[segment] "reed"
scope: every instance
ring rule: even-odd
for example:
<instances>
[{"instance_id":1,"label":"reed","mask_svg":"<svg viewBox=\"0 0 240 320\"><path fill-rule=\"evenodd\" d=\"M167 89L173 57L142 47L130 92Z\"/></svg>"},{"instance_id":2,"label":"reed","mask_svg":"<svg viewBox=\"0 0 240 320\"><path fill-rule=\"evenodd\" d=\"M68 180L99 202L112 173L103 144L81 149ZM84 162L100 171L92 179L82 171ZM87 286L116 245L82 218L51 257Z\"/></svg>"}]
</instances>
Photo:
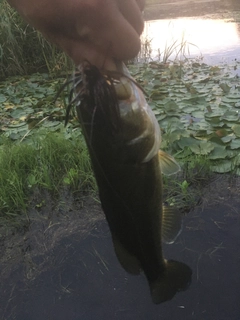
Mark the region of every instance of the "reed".
<instances>
[{"instance_id":1,"label":"reed","mask_svg":"<svg viewBox=\"0 0 240 320\"><path fill-rule=\"evenodd\" d=\"M164 48L158 48L157 52L155 53L153 52L152 47L152 39L147 36L146 37L142 39L141 45L141 49L136 60L143 63L147 63L154 60L162 63L165 64L169 62L174 62L184 60L190 55L190 48L191 46L195 46L194 44L187 41L184 34L183 33L181 39L171 39L168 43L167 41Z\"/></svg>"},{"instance_id":2,"label":"reed","mask_svg":"<svg viewBox=\"0 0 240 320\"><path fill-rule=\"evenodd\" d=\"M10 75L19 75L28 74L39 71L47 71L50 73L54 73L71 68L72 64L65 54L52 45L42 37L40 33L26 23L12 7L4 0L0 1L0 77L4 79L6 77Z\"/></svg>"}]
</instances>

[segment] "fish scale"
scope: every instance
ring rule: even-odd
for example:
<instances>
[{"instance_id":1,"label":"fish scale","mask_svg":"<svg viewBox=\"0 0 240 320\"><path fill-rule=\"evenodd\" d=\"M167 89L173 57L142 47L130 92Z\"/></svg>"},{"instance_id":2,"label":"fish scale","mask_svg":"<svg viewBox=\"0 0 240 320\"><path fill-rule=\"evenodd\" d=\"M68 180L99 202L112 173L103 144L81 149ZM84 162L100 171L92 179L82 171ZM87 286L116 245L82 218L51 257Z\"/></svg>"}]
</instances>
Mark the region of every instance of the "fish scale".
<instances>
[{"instance_id":1,"label":"fish scale","mask_svg":"<svg viewBox=\"0 0 240 320\"><path fill-rule=\"evenodd\" d=\"M119 261L123 268L129 273L138 274L143 271L149 283L153 303L159 303L171 299L178 291L186 289L191 281L191 269L183 263L172 260L168 261L164 259L162 248L163 234L168 242L173 242L181 230L181 216L178 210L171 207L164 208L162 197L162 171L168 174L176 173L180 169L172 157L159 150L161 139L159 126L154 114L146 101L142 91L131 77L126 67L121 63L116 63L116 72L101 71L94 66L85 61L79 68L79 74L76 78L74 88L75 96L73 100L76 105L77 113L88 148L99 191L100 200L111 232L114 248Z\"/></svg>"}]
</instances>

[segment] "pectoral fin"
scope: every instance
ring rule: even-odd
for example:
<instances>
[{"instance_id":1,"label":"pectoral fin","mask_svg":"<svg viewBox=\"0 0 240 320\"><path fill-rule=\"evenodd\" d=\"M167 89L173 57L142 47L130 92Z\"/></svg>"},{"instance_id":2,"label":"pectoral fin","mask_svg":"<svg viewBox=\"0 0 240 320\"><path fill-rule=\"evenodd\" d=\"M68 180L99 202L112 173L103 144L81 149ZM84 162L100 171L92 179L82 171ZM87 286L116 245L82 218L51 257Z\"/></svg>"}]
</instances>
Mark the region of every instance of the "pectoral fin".
<instances>
[{"instance_id":1,"label":"pectoral fin","mask_svg":"<svg viewBox=\"0 0 240 320\"><path fill-rule=\"evenodd\" d=\"M181 232L182 228L182 216L180 212L180 211L173 207L163 207L162 222L162 238L164 242L169 244L173 243Z\"/></svg>"},{"instance_id":2,"label":"pectoral fin","mask_svg":"<svg viewBox=\"0 0 240 320\"><path fill-rule=\"evenodd\" d=\"M161 150L159 150L158 155L160 166L161 168L161 172L165 175L171 175L176 173L180 171L181 169L180 167L173 157Z\"/></svg>"}]
</instances>

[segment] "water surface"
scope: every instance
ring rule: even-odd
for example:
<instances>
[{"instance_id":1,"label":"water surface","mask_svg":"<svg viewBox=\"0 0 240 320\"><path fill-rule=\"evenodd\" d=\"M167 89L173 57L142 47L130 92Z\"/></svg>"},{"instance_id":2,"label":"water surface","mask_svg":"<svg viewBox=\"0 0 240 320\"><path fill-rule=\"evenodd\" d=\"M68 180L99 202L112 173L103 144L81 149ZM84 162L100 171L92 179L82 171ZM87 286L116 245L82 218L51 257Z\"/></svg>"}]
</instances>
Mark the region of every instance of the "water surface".
<instances>
[{"instance_id":1,"label":"water surface","mask_svg":"<svg viewBox=\"0 0 240 320\"><path fill-rule=\"evenodd\" d=\"M186 42L185 51L186 57L199 57L203 56L205 61L209 63L230 62L231 60L240 58L240 24L228 20L195 18L179 18L177 19L155 20L145 22L145 29L142 38L143 43L150 42L150 46L152 51L151 56L152 59L161 59L167 47L170 47L175 41L179 44ZM179 45L171 57L173 60L179 48Z\"/></svg>"}]
</instances>

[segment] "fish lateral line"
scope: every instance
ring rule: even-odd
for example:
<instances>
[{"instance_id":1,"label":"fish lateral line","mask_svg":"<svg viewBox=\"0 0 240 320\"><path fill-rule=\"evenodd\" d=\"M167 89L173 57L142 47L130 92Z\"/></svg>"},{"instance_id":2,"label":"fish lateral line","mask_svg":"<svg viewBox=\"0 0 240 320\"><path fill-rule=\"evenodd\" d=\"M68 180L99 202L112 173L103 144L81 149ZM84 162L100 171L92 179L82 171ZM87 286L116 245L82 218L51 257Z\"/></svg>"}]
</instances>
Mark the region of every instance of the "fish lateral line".
<instances>
[{"instance_id":1,"label":"fish lateral line","mask_svg":"<svg viewBox=\"0 0 240 320\"><path fill-rule=\"evenodd\" d=\"M72 107L76 102L77 113L88 148L98 186L101 203L111 232L114 249L119 262L128 273L137 274L143 271L148 281L153 302L157 304L171 299L179 290L184 290L191 280L191 269L183 263L164 259L162 248L162 242L172 243L181 231L182 225L181 215L173 207L164 207L162 203L162 173L169 175L179 171L180 167L172 157L159 149L161 140L159 125L154 114L143 95L144 92L131 77L126 67L122 63L116 72L101 70L85 61L78 69L79 71L73 80L72 96L67 111L68 116ZM124 163L119 164L118 159Z\"/></svg>"}]
</instances>

